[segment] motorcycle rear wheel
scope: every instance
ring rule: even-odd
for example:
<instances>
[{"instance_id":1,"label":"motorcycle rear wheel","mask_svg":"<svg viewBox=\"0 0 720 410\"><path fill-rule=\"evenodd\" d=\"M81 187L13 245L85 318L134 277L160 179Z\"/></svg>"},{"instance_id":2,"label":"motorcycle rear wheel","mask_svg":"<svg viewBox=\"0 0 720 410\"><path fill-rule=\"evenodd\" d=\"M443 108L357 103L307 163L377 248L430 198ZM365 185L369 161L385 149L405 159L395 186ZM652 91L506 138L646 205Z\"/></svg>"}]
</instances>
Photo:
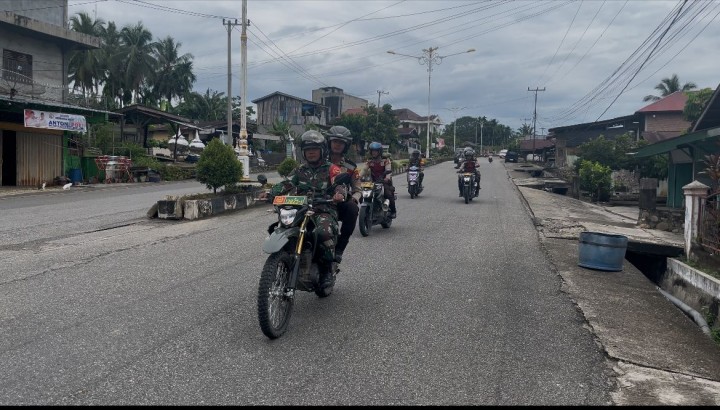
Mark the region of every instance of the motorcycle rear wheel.
<instances>
[{"instance_id":1,"label":"motorcycle rear wheel","mask_svg":"<svg viewBox=\"0 0 720 410\"><path fill-rule=\"evenodd\" d=\"M470 200L471 195L471 190L470 186L466 185L465 187L464 185L464 200L465 204L468 204Z\"/></svg>"},{"instance_id":2,"label":"motorcycle rear wheel","mask_svg":"<svg viewBox=\"0 0 720 410\"><path fill-rule=\"evenodd\" d=\"M258 309L258 318L261 330L268 338L273 339L279 338L287 331L294 304L294 297L286 296L285 291L292 272L294 257L286 251L280 251L270 255L267 259L261 273L258 289L257 305Z\"/></svg>"},{"instance_id":3,"label":"motorcycle rear wheel","mask_svg":"<svg viewBox=\"0 0 720 410\"><path fill-rule=\"evenodd\" d=\"M371 212L369 212L369 207L365 206L360 208L358 220L359 224L360 231L362 236L367 237L370 233L371 228L372 224L371 218L372 218Z\"/></svg>"}]
</instances>

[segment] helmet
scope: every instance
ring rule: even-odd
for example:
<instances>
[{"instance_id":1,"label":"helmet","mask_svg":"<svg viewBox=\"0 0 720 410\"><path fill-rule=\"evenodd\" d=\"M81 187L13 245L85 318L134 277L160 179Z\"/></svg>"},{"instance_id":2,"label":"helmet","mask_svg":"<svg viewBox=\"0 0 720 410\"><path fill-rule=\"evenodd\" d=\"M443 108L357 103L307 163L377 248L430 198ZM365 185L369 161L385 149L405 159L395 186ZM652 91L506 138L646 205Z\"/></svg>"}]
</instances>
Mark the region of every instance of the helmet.
<instances>
[{"instance_id":1,"label":"helmet","mask_svg":"<svg viewBox=\"0 0 720 410\"><path fill-rule=\"evenodd\" d=\"M325 158L327 154L327 145L325 139L320 132L313 130L309 130L302 134L301 137L300 148L303 153L303 157L305 157L305 150L311 148L321 148L321 158Z\"/></svg>"},{"instance_id":2,"label":"helmet","mask_svg":"<svg viewBox=\"0 0 720 410\"><path fill-rule=\"evenodd\" d=\"M420 154L420 152L418 150L414 150L411 154L413 158L419 158Z\"/></svg>"},{"instance_id":3,"label":"helmet","mask_svg":"<svg viewBox=\"0 0 720 410\"><path fill-rule=\"evenodd\" d=\"M326 135L327 140L329 145L332 140L341 140L345 146L342 153L346 154L352 142L351 133L346 127L342 126L332 126Z\"/></svg>"},{"instance_id":4,"label":"helmet","mask_svg":"<svg viewBox=\"0 0 720 410\"><path fill-rule=\"evenodd\" d=\"M464 155L465 159L474 159L472 158L476 155L475 154L474 150L468 147L464 151Z\"/></svg>"},{"instance_id":5,"label":"helmet","mask_svg":"<svg viewBox=\"0 0 720 410\"><path fill-rule=\"evenodd\" d=\"M371 142L368 147L368 152L369 150L371 154L372 152L373 151L379 151L380 154L382 154L383 149L381 144L378 142Z\"/></svg>"}]
</instances>

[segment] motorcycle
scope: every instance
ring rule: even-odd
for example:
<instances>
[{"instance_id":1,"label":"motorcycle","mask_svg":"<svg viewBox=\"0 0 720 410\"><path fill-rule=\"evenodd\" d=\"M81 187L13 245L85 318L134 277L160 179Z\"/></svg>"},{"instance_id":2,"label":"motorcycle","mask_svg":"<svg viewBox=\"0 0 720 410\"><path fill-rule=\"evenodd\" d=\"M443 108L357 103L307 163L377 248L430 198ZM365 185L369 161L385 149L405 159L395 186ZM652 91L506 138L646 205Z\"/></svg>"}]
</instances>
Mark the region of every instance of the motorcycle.
<instances>
[{"instance_id":1,"label":"motorcycle","mask_svg":"<svg viewBox=\"0 0 720 410\"><path fill-rule=\"evenodd\" d=\"M366 178L360 183L362 195L359 206L359 214L358 218L359 228L362 236L366 237L370 234L371 226L379 224L386 229L390 227L393 219L389 217L389 199L385 199L384 194L384 185L382 180L374 182ZM391 173L391 171L386 171L386 175Z\"/></svg>"},{"instance_id":2,"label":"motorcycle","mask_svg":"<svg viewBox=\"0 0 720 410\"><path fill-rule=\"evenodd\" d=\"M493 158L494 157L490 156L488 158L489 163L492 163L493 162Z\"/></svg>"},{"instance_id":3,"label":"motorcycle","mask_svg":"<svg viewBox=\"0 0 720 410\"><path fill-rule=\"evenodd\" d=\"M420 184L418 178L419 180L419 171L420 173L419 167L414 165L410 166L407 172L407 177L408 191L412 200L415 198L422 192L423 188Z\"/></svg>"},{"instance_id":4,"label":"motorcycle","mask_svg":"<svg viewBox=\"0 0 720 410\"><path fill-rule=\"evenodd\" d=\"M328 297L332 292L334 285L323 289L320 285L319 261L322 253L313 232L314 226L310 217L315 213L314 208L319 205L332 203L332 199L315 198L311 195L278 195L273 198L274 211L278 214L278 221L270 225L268 229L270 235L263 244L263 251L269 255L263 267L260 277L257 303L259 324L263 334L272 339L279 338L287 331L294 304L297 291L313 292L320 298ZM330 267L333 277L333 283L340 270L337 263L332 262ZM335 183L349 184L351 179L348 175L336 177Z\"/></svg>"},{"instance_id":5,"label":"motorcycle","mask_svg":"<svg viewBox=\"0 0 720 410\"><path fill-rule=\"evenodd\" d=\"M469 203L476 196L477 190L476 185L475 174L471 172L463 172L459 177L461 179L463 195L465 204Z\"/></svg>"}]
</instances>

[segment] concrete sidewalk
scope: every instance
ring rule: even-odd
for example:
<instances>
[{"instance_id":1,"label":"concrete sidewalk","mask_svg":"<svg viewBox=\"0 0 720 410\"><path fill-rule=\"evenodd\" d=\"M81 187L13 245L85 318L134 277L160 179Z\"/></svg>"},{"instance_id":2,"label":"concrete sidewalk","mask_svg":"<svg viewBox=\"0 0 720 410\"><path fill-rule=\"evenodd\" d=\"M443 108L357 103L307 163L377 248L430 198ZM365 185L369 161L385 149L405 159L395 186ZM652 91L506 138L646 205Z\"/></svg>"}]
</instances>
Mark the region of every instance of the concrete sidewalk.
<instances>
[{"instance_id":1,"label":"concrete sidewalk","mask_svg":"<svg viewBox=\"0 0 720 410\"><path fill-rule=\"evenodd\" d=\"M652 243L675 249L683 247L683 235L636 227L638 210L631 207L605 207L583 202L570 197L531 188L517 187L538 229L539 237L551 263L563 280L562 291L566 292L578 306L618 374L619 386L613 396L616 404L643 405L720 405L720 346L702 332L696 324L658 291L656 285L626 259L622 271L612 273L579 267L579 233L583 231L603 232L624 235L636 243ZM527 178L527 174L514 174L513 164L505 164L510 177Z\"/></svg>"}]
</instances>

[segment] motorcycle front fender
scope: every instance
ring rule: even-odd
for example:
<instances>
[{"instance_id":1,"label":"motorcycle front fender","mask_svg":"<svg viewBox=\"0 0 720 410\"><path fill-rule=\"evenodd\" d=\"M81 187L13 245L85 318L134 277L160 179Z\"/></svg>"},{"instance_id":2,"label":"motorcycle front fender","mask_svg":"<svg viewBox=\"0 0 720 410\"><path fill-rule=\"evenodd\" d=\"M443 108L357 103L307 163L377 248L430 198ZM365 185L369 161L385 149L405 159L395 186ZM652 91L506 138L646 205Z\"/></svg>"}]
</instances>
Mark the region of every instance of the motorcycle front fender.
<instances>
[{"instance_id":1,"label":"motorcycle front fender","mask_svg":"<svg viewBox=\"0 0 720 410\"><path fill-rule=\"evenodd\" d=\"M290 237L298 236L300 232L299 227L291 227L293 228L281 229L277 229L267 238L263 244L263 252L270 254L277 252L283 248L289 241Z\"/></svg>"}]
</instances>

